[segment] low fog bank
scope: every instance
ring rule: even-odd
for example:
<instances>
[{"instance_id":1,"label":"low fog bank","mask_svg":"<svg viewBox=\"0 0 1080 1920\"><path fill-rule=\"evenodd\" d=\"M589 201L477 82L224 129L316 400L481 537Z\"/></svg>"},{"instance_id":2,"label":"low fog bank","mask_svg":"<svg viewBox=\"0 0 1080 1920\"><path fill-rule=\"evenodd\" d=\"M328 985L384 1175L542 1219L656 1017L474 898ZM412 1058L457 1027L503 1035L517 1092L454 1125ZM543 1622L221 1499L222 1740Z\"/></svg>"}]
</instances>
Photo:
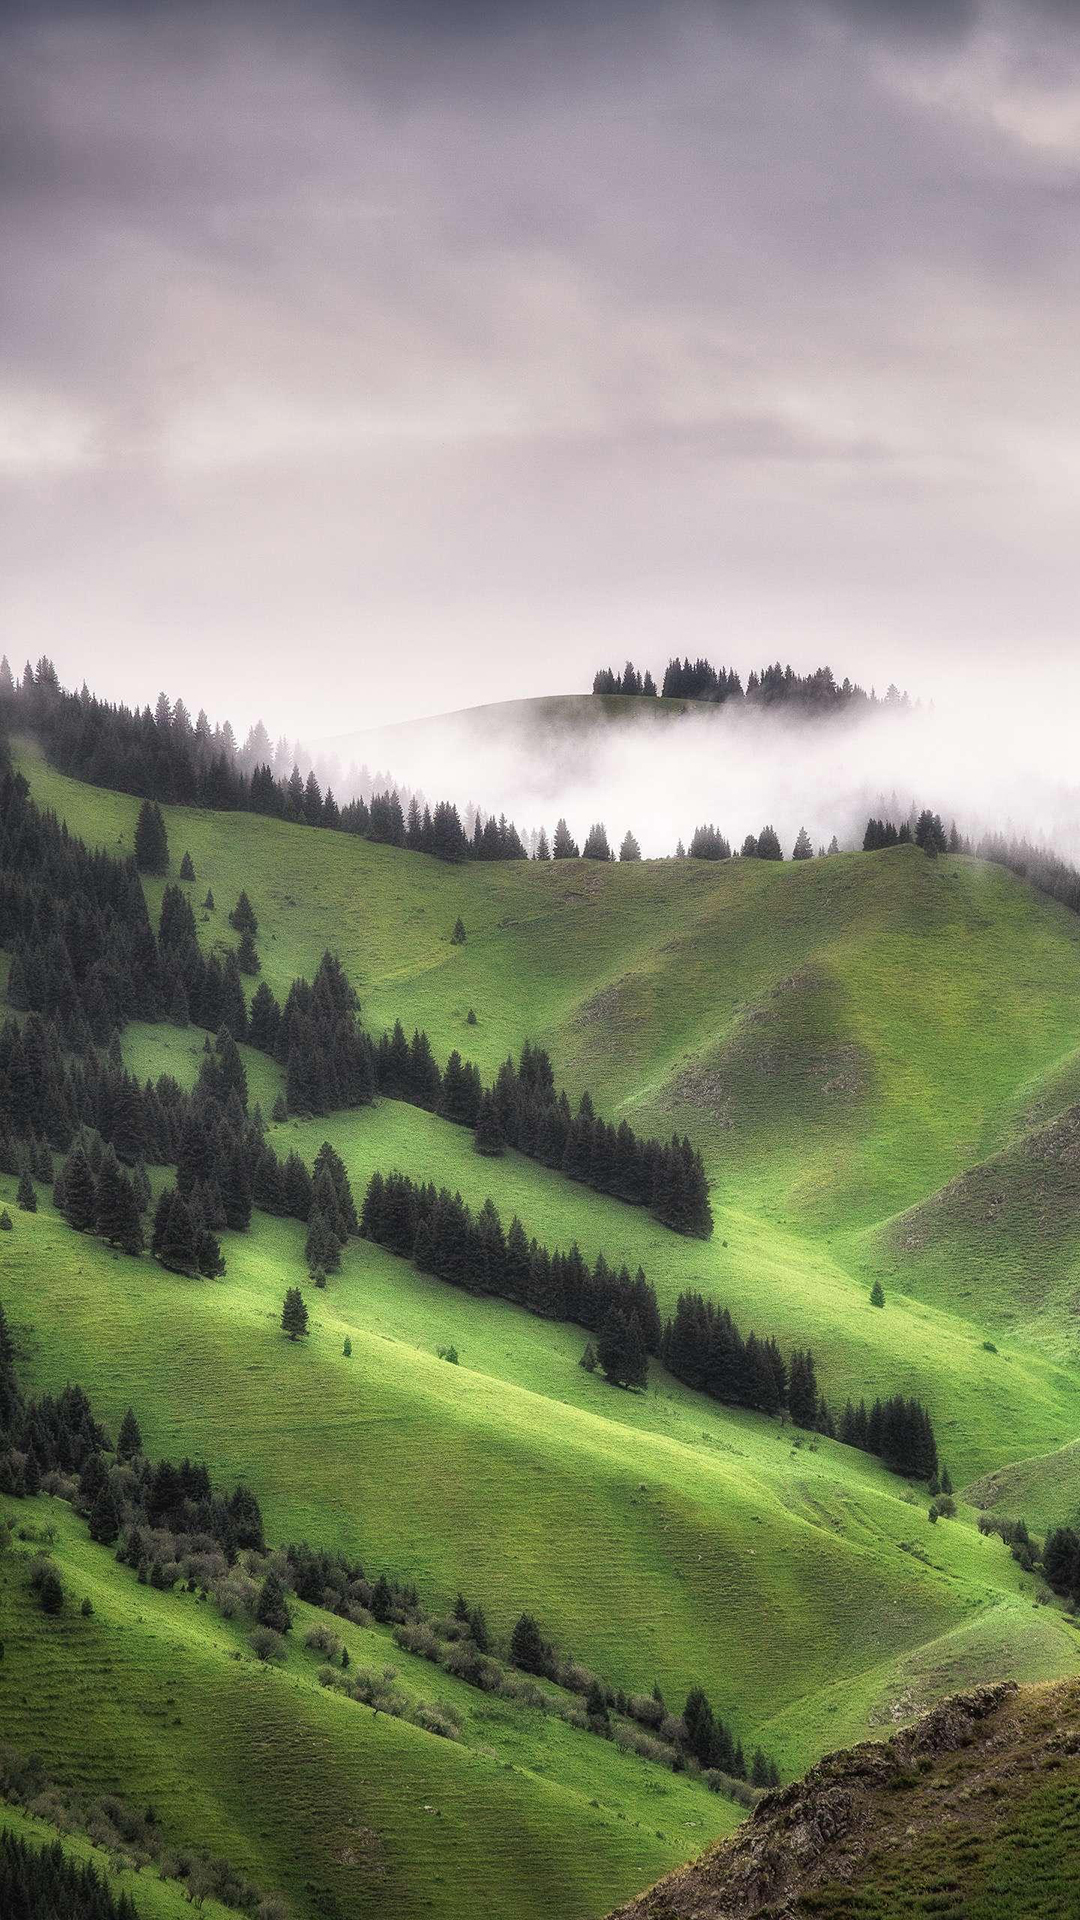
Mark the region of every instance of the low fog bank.
<instances>
[{"instance_id":1,"label":"low fog bank","mask_svg":"<svg viewBox=\"0 0 1080 1920\"><path fill-rule=\"evenodd\" d=\"M714 823L735 847L767 823L776 827L786 855L804 825L816 849L836 836L842 847L860 845L867 815L886 811L896 821L927 805L968 834L997 830L1024 835L1080 859L1080 791L1071 700L1053 706L1023 689L982 687L927 707L812 719L729 707L671 713L648 701L627 701L614 716L600 700L541 701L478 709L326 744L342 764L390 765L399 784L430 799L452 799L463 813L506 813L526 836L564 816L579 843L594 821L604 821L614 848L631 828L646 857L669 855L702 823Z\"/></svg>"}]
</instances>

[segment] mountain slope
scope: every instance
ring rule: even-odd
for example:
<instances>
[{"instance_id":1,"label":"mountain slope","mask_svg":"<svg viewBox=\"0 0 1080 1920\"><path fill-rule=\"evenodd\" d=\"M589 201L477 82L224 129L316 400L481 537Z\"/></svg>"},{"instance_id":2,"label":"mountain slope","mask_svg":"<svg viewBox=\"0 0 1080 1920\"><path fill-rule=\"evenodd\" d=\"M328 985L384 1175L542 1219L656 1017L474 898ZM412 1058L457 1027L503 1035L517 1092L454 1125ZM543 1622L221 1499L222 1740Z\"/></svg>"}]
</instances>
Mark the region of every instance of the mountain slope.
<instances>
[{"instance_id":1,"label":"mountain slope","mask_svg":"<svg viewBox=\"0 0 1080 1920\"><path fill-rule=\"evenodd\" d=\"M619 1910L612 1920L791 1920L811 1914L849 1920L908 1920L916 1914L958 1920L1073 1920L1080 1911L1080 1686L1074 1684L1019 1690L1007 1683L951 1699L887 1743L832 1754L794 1785L767 1796L735 1837Z\"/></svg>"}]
</instances>

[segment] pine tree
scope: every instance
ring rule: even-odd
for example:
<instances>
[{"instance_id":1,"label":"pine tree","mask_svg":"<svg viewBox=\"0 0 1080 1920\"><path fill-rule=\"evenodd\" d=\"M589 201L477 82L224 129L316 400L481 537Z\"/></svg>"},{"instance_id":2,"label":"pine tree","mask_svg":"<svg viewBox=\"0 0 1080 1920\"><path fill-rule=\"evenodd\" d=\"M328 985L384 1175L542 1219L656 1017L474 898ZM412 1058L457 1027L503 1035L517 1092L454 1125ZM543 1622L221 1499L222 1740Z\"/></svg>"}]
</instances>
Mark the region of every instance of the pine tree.
<instances>
[{"instance_id":1,"label":"pine tree","mask_svg":"<svg viewBox=\"0 0 1080 1920\"><path fill-rule=\"evenodd\" d=\"M281 1319L281 1326L292 1341L308 1334L308 1312L299 1288L291 1287L285 1294Z\"/></svg>"},{"instance_id":2,"label":"pine tree","mask_svg":"<svg viewBox=\"0 0 1080 1920\"><path fill-rule=\"evenodd\" d=\"M167 1269L188 1275L194 1274L197 1263L198 1241L190 1210L182 1195L174 1189L161 1197L167 1202L161 1227L159 1243L156 1249L158 1259ZM154 1223L154 1236L158 1237L161 1202Z\"/></svg>"},{"instance_id":3,"label":"pine tree","mask_svg":"<svg viewBox=\"0 0 1080 1920\"><path fill-rule=\"evenodd\" d=\"M121 1461L127 1461L143 1452L143 1447L140 1427L133 1410L129 1407L124 1415L119 1431L116 1448L117 1458Z\"/></svg>"},{"instance_id":4,"label":"pine tree","mask_svg":"<svg viewBox=\"0 0 1080 1920\"><path fill-rule=\"evenodd\" d=\"M813 857L813 847L805 828L801 827L795 842L791 859L800 861L809 859Z\"/></svg>"},{"instance_id":5,"label":"pine tree","mask_svg":"<svg viewBox=\"0 0 1080 1920\"><path fill-rule=\"evenodd\" d=\"M264 1580L256 1601L255 1618L258 1625L269 1628L278 1633L286 1634L291 1630L292 1622L286 1590L278 1574L271 1568Z\"/></svg>"},{"instance_id":6,"label":"pine tree","mask_svg":"<svg viewBox=\"0 0 1080 1920\"><path fill-rule=\"evenodd\" d=\"M237 950L237 964L241 972L249 977L257 974L262 967L255 943L255 938L250 928L244 927Z\"/></svg>"},{"instance_id":7,"label":"pine tree","mask_svg":"<svg viewBox=\"0 0 1080 1920\"><path fill-rule=\"evenodd\" d=\"M143 802L139 813L135 836L135 853L136 863L140 871L162 876L168 871L169 858L166 828L160 808L156 803L147 800Z\"/></svg>"},{"instance_id":8,"label":"pine tree","mask_svg":"<svg viewBox=\"0 0 1080 1920\"><path fill-rule=\"evenodd\" d=\"M552 849L554 859L580 858L578 844L573 840L564 817L557 822Z\"/></svg>"},{"instance_id":9,"label":"pine tree","mask_svg":"<svg viewBox=\"0 0 1080 1920\"><path fill-rule=\"evenodd\" d=\"M75 1146L62 1167L63 1183L63 1213L69 1225L76 1231L92 1231L97 1217L97 1184L82 1146Z\"/></svg>"},{"instance_id":10,"label":"pine tree","mask_svg":"<svg viewBox=\"0 0 1080 1920\"><path fill-rule=\"evenodd\" d=\"M632 832L628 830L625 835L620 847L619 856L620 862L632 862L641 860L641 851L639 843Z\"/></svg>"},{"instance_id":11,"label":"pine tree","mask_svg":"<svg viewBox=\"0 0 1080 1920\"><path fill-rule=\"evenodd\" d=\"M350 1336L346 1335L343 1345L343 1353L344 1357L351 1357L352 1351L352 1345Z\"/></svg>"},{"instance_id":12,"label":"pine tree","mask_svg":"<svg viewBox=\"0 0 1080 1920\"><path fill-rule=\"evenodd\" d=\"M190 852L185 850L180 867L179 876L182 881L195 882L196 875Z\"/></svg>"},{"instance_id":13,"label":"pine tree","mask_svg":"<svg viewBox=\"0 0 1080 1920\"><path fill-rule=\"evenodd\" d=\"M523 1671L538 1675L546 1674L551 1665L551 1651L544 1641L537 1621L529 1614L523 1613L516 1622L512 1632L510 1647L510 1659L512 1664Z\"/></svg>"},{"instance_id":14,"label":"pine tree","mask_svg":"<svg viewBox=\"0 0 1080 1920\"><path fill-rule=\"evenodd\" d=\"M16 1202L19 1209L34 1214L37 1210L37 1197L34 1185L29 1173L24 1170L19 1181L16 1197Z\"/></svg>"},{"instance_id":15,"label":"pine tree","mask_svg":"<svg viewBox=\"0 0 1080 1920\"><path fill-rule=\"evenodd\" d=\"M505 1149L505 1138L498 1105L493 1092L486 1090L481 1097L475 1130L474 1141L476 1151L488 1157L500 1157Z\"/></svg>"},{"instance_id":16,"label":"pine tree","mask_svg":"<svg viewBox=\"0 0 1080 1920\"><path fill-rule=\"evenodd\" d=\"M613 858L605 826L601 823L594 823L591 827L585 841L581 856L588 859L608 861Z\"/></svg>"},{"instance_id":17,"label":"pine tree","mask_svg":"<svg viewBox=\"0 0 1080 1920\"><path fill-rule=\"evenodd\" d=\"M870 1302L874 1307L885 1308L885 1292L880 1279L875 1279L870 1294Z\"/></svg>"},{"instance_id":18,"label":"pine tree","mask_svg":"<svg viewBox=\"0 0 1080 1920\"><path fill-rule=\"evenodd\" d=\"M466 942L466 930L463 922L460 916L456 920L451 936L451 943L457 945L464 945Z\"/></svg>"},{"instance_id":19,"label":"pine tree","mask_svg":"<svg viewBox=\"0 0 1080 1920\"><path fill-rule=\"evenodd\" d=\"M258 930L258 922L246 892L242 890L234 907L229 916L229 924L238 932L248 931L254 937Z\"/></svg>"},{"instance_id":20,"label":"pine tree","mask_svg":"<svg viewBox=\"0 0 1080 1920\"><path fill-rule=\"evenodd\" d=\"M550 848L545 829L541 828L538 835L534 857L536 861L549 861L551 857Z\"/></svg>"}]
</instances>

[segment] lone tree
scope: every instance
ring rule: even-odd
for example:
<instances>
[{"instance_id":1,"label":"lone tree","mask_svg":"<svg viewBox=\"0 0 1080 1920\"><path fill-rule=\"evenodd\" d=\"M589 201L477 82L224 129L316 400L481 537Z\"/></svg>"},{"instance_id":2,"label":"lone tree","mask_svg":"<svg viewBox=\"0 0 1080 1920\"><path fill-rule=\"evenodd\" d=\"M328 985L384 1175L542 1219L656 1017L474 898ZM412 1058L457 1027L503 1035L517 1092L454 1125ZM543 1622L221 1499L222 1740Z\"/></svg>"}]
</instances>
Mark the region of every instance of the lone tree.
<instances>
[{"instance_id":1,"label":"lone tree","mask_svg":"<svg viewBox=\"0 0 1080 1920\"><path fill-rule=\"evenodd\" d=\"M885 1294L881 1279L875 1279L870 1296L870 1303L876 1308L885 1308Z\"/></svg>"},{"instance_id":2,"label":"lone tree","mask_svg":"<svg viewBox=\"0 0 1080 1920\"><path fill-rule=\"evenodd\" d=\"M160 808L155 802L144 801L140 809L135 836L135 851L136 863L140 871L162 876L168 871L169 857L166 829Z\"/></svg>"},{"instance_id":3,"label":"lone tree","mask_svg":"<svg viewBox=\"0 0 1080 1920\"><path fill-rule=\"evenodd\" d=\"M281 1327L293 1341L308 1334L308 1311L299 1288L291 1287L285 1294L281 1319Z\"/></svg>"},{"instance_id":4,"label":"lone tree","mask_svg":"<svg viewBox=\"0 0 1080 1920\"><path fill-rule=\"evenodd\" d=\"M628 829L620 846L619 857L620 862L629 862L642 860L640 845L633 833Z\"/></svg>"},{"instance_id":5,"label":"lone tree","mask_svg":"<svg viewBox=\"0 0 1080 1920\"><path fill-rule=\"evenodd\" d=\"M795 842L792 855L792 860L807 860L813 858L813 847L805 828L801 827Z\"/></svg>"},{"instance_id":6,"label":"lone tree","mask_svg":"<svg viewBox=\"0 0 1080 1920\"><path fill-rule=\"evenodd\" d=\"M179 876L182 881L194 882L196 878L194 866L189 851L185 851L180 865Z\"/></svg>"},{"instance_id":7,"label":"lone tree","mask_svg":"<svg viewBox=\"0 0 1080 1920\"><path fill-rule=\"evenodd\" d=\"M451 936L451 944L464 945L466 942L466 930L463 921L459 915L456 920Z\"/></svg>"}]
</instances>

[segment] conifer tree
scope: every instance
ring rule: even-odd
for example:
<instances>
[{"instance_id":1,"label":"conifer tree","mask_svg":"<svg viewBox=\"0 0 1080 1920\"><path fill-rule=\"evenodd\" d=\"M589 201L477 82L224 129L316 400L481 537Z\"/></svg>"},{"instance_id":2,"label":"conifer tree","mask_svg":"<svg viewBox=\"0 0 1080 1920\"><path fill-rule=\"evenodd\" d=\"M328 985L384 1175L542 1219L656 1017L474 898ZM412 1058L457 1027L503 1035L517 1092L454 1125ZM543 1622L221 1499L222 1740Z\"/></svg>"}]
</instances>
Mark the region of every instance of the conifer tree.
<instances>
[{"instance_id":1,"label":"conifer tree","mask_svg":"<svg viewBox=\"0 0 1080 1920\"><path fill-rule=\"evenodd\" d=\"M880 1277L873 1282L870 1297L870 1302L874 1307L885 1308L885 1293Z\"/></svg>"},{"instance_id":2,"label":"conifer tree","mask_svg":"<svg viewBox=\"0 0 1080 1920\"><path fill-rule=\"evenodd\" d=\"M579 858L579 847L571 835L565 819L560 817L556 827L552 849L553 859Z\"/></svg>"},{"instance_id":3,"label":"conifer tree","mask_svg":"<svg viewBox=\"0 0 1080 1920\"><path fill-rule=\"evenodd\" d=\"M76 1145L63 1164L63 1212L68 1223L75 1231L88 1231L93 1229L97 1216L97 1185L82 1145Z\"/></svg>"},{"instance_id":4,"label":"conifer tree","mask_svg":"<svg viewBox=\"0 0 1080 1920\"><path fill-rule=\"evenodd\" d=\"M129 1407L124 1416L119 1430L116 1449L117 1457L120 1461L127 1461L141 1454L143 1450L141 1431L133 1409Z\"/></svg>"},{"instance_id":5,"label":"conifer tree","mask_svg":"<svg viewBox=\"0 0 1080 1920\"><path fill-rule=\"evenodd\" d=\"M16 1203L19 1209L34 1214L37 1210L37 1197L35 1188L29 1172L24 1170L20 1178L17 1190Z\"/></svg>"},{"instance_id":6,"label":"conifer tree","mask_svg":"<svg viewBox=\"0 0 1080 1920\"><path fill-rule=\"evenodd\" d=\"M552 857L545 829L541 828L538 835L534 857L536 861L549 861Z\"/></svg>"},{"instance_id":7,"label":"conifer tree","mask_svg":"<svg viewBox=\"0 0 1080 1920\"><path fill-rule=\"evenodd\" d=\"M466 930L463 922L460 916L456 920L451 936L451 944L464 945L466 942Z\"/></svg>"},{"instance_id":8,"label":"conifer tree","mask_svg":"<svg viewBox=\"0 0 1080 1920\"><path fill-rule=\"evenodd\" d=\"M180 865L179 876L182 881L193 882L197 878L189 850L185 851Z\"/></svg>"},{"instance_id":9,"label":"conifer tree","mask_svg":"<svg viewBox=\"0 0 1080 1920\"><path fill-rule=\"evenodd\" d=\"M255 1618L258 1625L269 1628L278 1633L286 1634L291 1630L292 1622L286 1590L278 1574L271 1568L264 1580L256 1601Z\"/></svg>"},{"instance_id":10,"label":"conifer tree","mask_svg":"<svg viewBox=\"0 0 1080 1920\"><path fill-rule=\"evenodd\" d=\"M551 1663L551 1651L544 1641L538 1624L534 1617L524 1612L516 1622L512 1632L510 1647L510 1659L512 1664L521 1670L536 1675L543 1675L549 1670Z\"/></svg>"},{"instance_id":11,"label":"conifer tree","mask_svg":"<svg viewBox=\"0 0 1080 1920\"><path fill-rule=\"evenodd\" d=\"M581 856L588 859L608 861L613 858L605 826L601 823L594 823L591 827L585 841Z\"/></svg>"},{"instance_id":12,"label":"conifer tree","mask_svg":"<svg viewBox=\"0 0 1080 1920\"><path fill-rule=\"evenodd\" d=\"M792 859L800 861L809 859L813 857L813 847L805 828L801 827L794 844Z\"/></svg>"},{"instance_id":13,"label":"conifer tree","mask_svg":"<svg viewBox=\"0 0 1080 1920\"><path fill-rule=\"evenodd\" d=\"M498 1104L492 1091L485 1091L481 1096L475 1129L474 1142L476 1151L488 1157L500 1157L505 1149L505 1139Z\"/></svg>"},{"instance_id":14,"label":"conifer tree","mask_svg":"<svg viewBox=\"0 0 1080 1920\"><path fill-rule=\"evenodd\" d=\"M166 829L160 807L154 802L145 800L140 808L135 835L135 853L136 863L140 871L162 876L168 869L169 859Z\"/></svg>"},{"instance_id":15,"label":"conifer tree","mask_svg":"<svg viewBox=\"0 0 1080 1920\"><path fill-rule=\"evenodd\" d=\"M625 835L620 847L619 856L620 862L626 862L641 861L641 847L632 832L628 830Z\"/></svg>"},{"instance_id":16,"label":"conifer tree","mask_svg":"<svg viewBox=\"0 0 1080 1920\"><path fill-rule=\"evenodd\" d=\"M285 1294L281 1319L281 1326L292 1341L308 1334L308 1312L299 1288L291 1287Z\"/></svg>"}]
</instances>

